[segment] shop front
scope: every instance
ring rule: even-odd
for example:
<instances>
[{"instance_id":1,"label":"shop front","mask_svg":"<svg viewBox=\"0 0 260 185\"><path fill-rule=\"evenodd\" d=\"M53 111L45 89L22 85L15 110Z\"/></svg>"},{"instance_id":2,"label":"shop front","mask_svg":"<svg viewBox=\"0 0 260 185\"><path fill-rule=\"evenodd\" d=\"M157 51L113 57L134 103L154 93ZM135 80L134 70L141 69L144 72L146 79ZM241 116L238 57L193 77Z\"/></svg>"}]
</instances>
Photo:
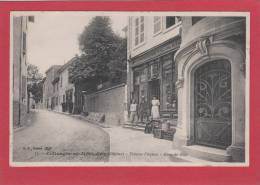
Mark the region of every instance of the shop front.
<instances>
[{"instance_id":1,"label":"shop front","mask_svg":"<svg viewBox=\"0 0 260 185\"><path fill-rule=\"evenodd\" d=\"M159 47L153 49L145 54L145 56L136 57L131 61L132 71L132 80L131 89L130 100L134 100L138 104L140 104L142 98L146 100L148 106L146 111L149 117L151 115L152 99L155 98L160 101L160 105L159 110L162 118L166 117L170 119L176 118L177 114L177 95L175 85L176 79L176 75L174 59L174 55L177 49L180 42L179 38L169 41Z\"/></svg>"}]
</instances>

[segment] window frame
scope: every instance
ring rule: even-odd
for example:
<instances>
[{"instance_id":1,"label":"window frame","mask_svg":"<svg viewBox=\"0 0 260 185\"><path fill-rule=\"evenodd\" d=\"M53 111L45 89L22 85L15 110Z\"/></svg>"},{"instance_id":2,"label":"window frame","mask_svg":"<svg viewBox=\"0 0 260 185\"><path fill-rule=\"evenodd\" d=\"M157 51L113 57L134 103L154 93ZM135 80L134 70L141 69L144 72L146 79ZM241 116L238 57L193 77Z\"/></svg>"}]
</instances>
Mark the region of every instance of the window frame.
<instances>
[{"instance_id":1,"label":"window frame","mask_svg":"<svg viewBox=\"0 0 260 185\"><path fill-rule=\"evenodd\" d=\"M153 18L153 34L154 36L157 35L162 32L163 28L163 17L161 16L155 16ZM160 25L160 29L156 32L155 31L155 26L158 22L158 25ZM156 17L159 18L156 22L155 19Z\"/></svg>"},{"instance_id":2,"label":"window frame","mask_svg":"<svg viewBox=\"0 0 260 185\"><path fill-rule=\"evenodd\" d=\"M136 48L145 43L145 16L138 16L133 19L133 31L134 35L133 33L134 38L133 40L134 48ZM141 30L142 24L143 26L143 30ZM141 40L141 38L143 35L143 40Z\"/></svg>"},{"instance_id":3,"label":"window frame","mask_svg":"<svg viewBox=\"0 0 260 185\"><path fill-rule=\"evenodd\" d=\"M178 20L177 16L165 16L163 22L164 24L163 29L164 27L164 32L166 32L170 30L175 28L176 27L181 24L181 21L178 21ZM174 24L167 28L166 25L167 17L175 17L175 24Z\"/></svg>"}]
</instances>

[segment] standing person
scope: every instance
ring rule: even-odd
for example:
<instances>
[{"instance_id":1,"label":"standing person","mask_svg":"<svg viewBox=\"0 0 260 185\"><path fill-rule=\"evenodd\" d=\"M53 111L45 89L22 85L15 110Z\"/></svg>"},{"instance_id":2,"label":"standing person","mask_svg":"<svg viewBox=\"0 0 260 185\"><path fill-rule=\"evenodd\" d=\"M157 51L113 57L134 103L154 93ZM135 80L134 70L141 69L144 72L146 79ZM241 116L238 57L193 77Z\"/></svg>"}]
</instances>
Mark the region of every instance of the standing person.
<instances>
[{"instance_id":1,"label":"standing person","mask_svg":"<svg viewBox=\"0 0 260 185\"><path fill-rule=\"evenodd\" d=\"M134 123L135 119L136 121L137 113L137 105L135 101L136 100L133 100L130 106L130 122L133 123Z\"/></svg>"},{"instance_id":2,"label":"standing person","mask_svg":"<svg viewBox=\"0 0 260 185\"><path fill-rule=\"evenodd\" d=\"M144 96L142 96L141 99L141 101L138 107L138 111L139 121L142 122L143 122L144 118L147 119L147 103Z\"/></svg>"},{"instance_id":3,"label":"standing person","mask_svg":"<svg viewBox=\"0 0 260 185\"><path fill-rule=\"evenodd\" d=\"M160 104L159 100L154 96L152 102L151 115L153 120L161 118L160 117L159 108Z\"/></svg>"}]
</instances>

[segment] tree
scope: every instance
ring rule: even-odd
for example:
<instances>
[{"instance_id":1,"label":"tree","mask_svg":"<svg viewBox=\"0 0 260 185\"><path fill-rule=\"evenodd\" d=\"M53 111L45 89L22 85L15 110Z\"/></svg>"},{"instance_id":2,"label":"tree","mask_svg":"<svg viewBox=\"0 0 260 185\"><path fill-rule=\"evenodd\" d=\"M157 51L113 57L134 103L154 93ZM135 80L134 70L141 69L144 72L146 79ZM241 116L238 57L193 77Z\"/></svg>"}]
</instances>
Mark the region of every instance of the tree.
<instances>
[{"instance_id":1,"label":"tree","mask_svg":"<svg viewBox=\"0 0 260 185\"><path fill-rule=\"evenodd\" d=\"M125 38L119 38L116 50L114 50L113 58L110 62L109 64L110 74L110 78L112 82L121 82L126 80L127 66L127 39Z\"/></svg>"},{"instance_id":2,"label":"tree","mask_svg":"<svg viewBox=\"0 0 260 185\"><path fill-rule=\"evenodd\" d=\"M111 69L116 69L113 74L117 73L121 67L114 68L116 63L117 57L122 58L121 53L117 54L124 48L125 48L124 54L126 59L126 48L121 46L123 42L126 46L126 41L124 42L122 41L124 40L114 33L111 27L111 22L109 17L103 17L99 16L93 18L91 22L86 26L84 30L79 37L79 43L82 54L78 59L72 66L70 71L71 73L70 77L72 82L88 81L95 86L99 83L102 83L111 79Z\"/></svg>"},{"instance_id":3,"label":"tree","mask_svg":"<svg viewBox=\"0 0 260 185\"><path fill-rule=\"evenodd\" d=\"M32 93L34 101L37 103L42 99L43 94L42 90L43 82L43 77L41 73L39 71L38 67L32 64L28 64L27 71L27 86L28 94Z\"/></svg>"},{"instance_id":4,"label":"tree","mask_svg":"<svg viewBox=\"0 0 260 185\"><path fill-rule=\"evenodd\" d=\"M75 61L69 69L69 78L71 82L75 84L75 98L74 113L80 113L82 110L82 100L83 92L87 92L89 93L95 91L98 84L102 84L113 81L118 81L120 76L126 68L126 61L119 63L125 58L126 60L126 40L120 37L114 33L111 27L111 22L109 17L102 17L94 17L90 23L85 27L83 31L79 37L79 45L82 52L81 56L77 56Z\"/></svg>"}]
</instances>

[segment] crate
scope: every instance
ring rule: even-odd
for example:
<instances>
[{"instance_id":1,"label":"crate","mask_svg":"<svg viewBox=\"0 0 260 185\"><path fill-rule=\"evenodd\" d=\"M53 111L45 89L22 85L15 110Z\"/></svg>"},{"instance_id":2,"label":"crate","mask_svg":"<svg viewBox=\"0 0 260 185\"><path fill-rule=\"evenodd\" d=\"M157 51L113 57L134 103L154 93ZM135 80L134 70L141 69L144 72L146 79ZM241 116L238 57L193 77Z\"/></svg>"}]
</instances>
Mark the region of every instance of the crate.
<instances>
[{"instance_id":1,"label":"crate","mask_svg":"<svg viewBox=\"0 0 260 185\"><path fill-rule=\"evenodd\" d=\"M162 131L162 138L168 140L173 141L173 139L174 133L170 132L166 131L168 132L164 131Z\"/></svg>"},{"instance_id":2,"label":"crate","mask_svg":"<svg viewBox=\"0 0 260 185\"><path fill-rule=\"evenodd\" d=\"M168 140L173 141L173 138L176 131L174 128L173 130L167 131L162 131L162 135L161 133L163 139L164 139Z\"/></svg>"},{"instance_id":3,"label":"crate","mask_svg":"<svg viewBox=\"0 0 260 185\"><path fill-rule=\"evenodd\" d=\"M162 130L157 128L154 128L153 131L153 137L161 139L163 138L162 135L163 137L162 133Z\"/></svg>"}]
</instances>

